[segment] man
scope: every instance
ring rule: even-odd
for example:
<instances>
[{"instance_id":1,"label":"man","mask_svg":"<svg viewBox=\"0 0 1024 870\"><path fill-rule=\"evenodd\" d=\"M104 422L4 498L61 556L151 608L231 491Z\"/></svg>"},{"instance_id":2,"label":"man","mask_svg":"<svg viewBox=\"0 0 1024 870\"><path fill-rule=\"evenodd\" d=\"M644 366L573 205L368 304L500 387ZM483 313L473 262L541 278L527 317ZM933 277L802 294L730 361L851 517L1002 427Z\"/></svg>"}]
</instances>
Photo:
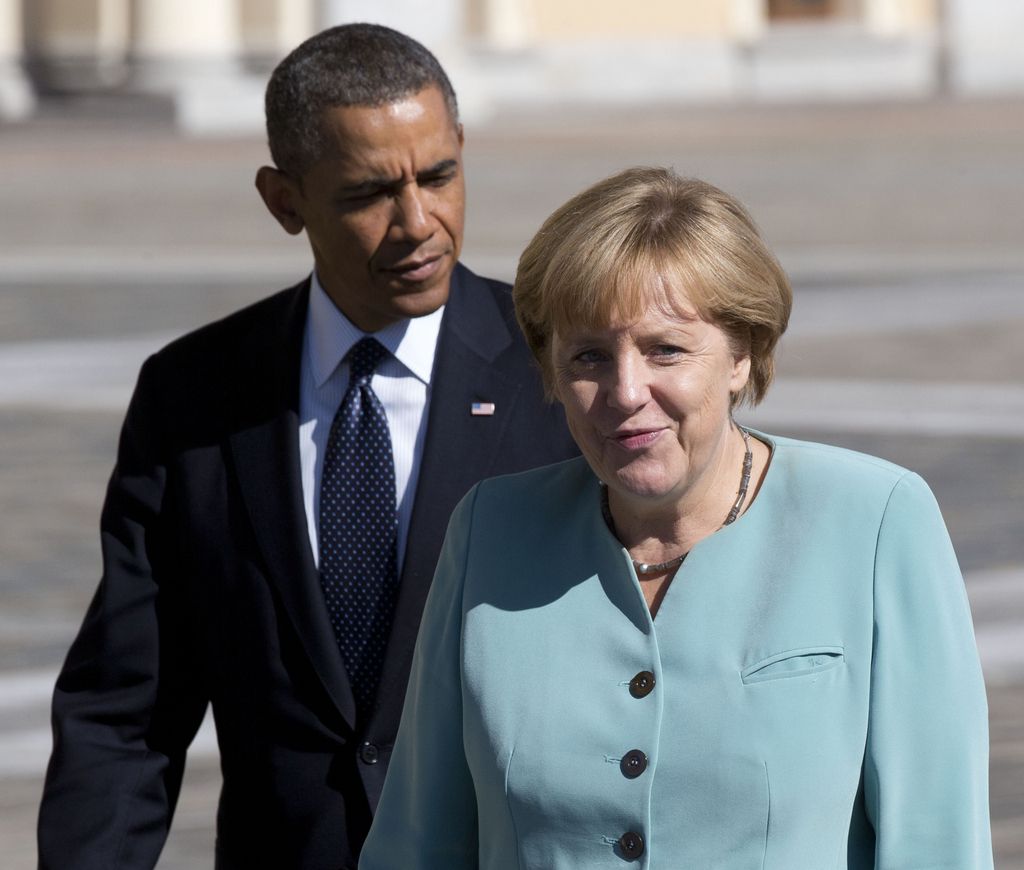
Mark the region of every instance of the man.
<instances>
[{"instance_id":1,"label":"man","mask_svg":"<svg viewBox=\"0 0 1024 870\"><path fill-rule=\"evenodd\" d=\"M188 744L212 702L225 777L218 815L217 868L353 868L376 805L398 723L416 630L450 510L477 479L556 460L575 453L559 410L545 403L512 315L507 286L475 276L458 262L463 226L462 134L453 90L437 61L419 44L385 27L353 25L330 29L299 46L274 72L267 93L268 134L275 167L260 168L256 185L269 210L289 234L307 233L316 269L303 283L176 341L145 363L127 416L101 521L104 570L100 586L58 681L54 701L54 746L39 819L40 864L45 868L150 868L156 861L173 815Z\"/></svg>"}]
</instances>

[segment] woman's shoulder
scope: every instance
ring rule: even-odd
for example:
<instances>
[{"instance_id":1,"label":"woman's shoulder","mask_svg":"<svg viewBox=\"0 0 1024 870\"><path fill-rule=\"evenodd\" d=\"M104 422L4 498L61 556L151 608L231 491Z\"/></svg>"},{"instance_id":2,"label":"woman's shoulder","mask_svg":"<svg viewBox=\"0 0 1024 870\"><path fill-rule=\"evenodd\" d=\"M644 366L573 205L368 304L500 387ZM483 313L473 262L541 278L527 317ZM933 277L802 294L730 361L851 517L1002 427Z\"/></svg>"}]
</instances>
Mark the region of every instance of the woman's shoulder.
<instances>
[{"instance_id":1,"label":"woman's shoulder","mask_svg":"<svg viewBox=\"0 0 1024 870\"><path fill-rule=\"evenodd\" d=\"M884 496L902 482L906 485L926 486L915 472L883 458L851 449L823 443L767 434L752 430L753 434L767 442L772 450L771 468L788 479L793 486L817 489L824 487L840 490L874 492Z\"/></svg>"},{"instance_id":2,"label":"woman's shoulder","mask_svg":"<svg viewBox=\"0 0 1024 870\"><path fill-rule=\"evenodd\" d=\"M471 489L456 508L448 532L470 538L478 543L485 542L493 557L496 547L510 556L544 546L544 542L585 527L593 510L599 515L599 483L582 456L526 471L484 479Z\"/></svg>"},{"instance_id":3,"label":"woman's shoulder","mask_svg":"<svg viewBox=\"0 0 1024 870\"><path fill-rule=\"evenodd\" d=\"M512 525L525 530L532 528L542 529L557 523L559 518L579 511L580 506L592 502L596 504L599 483L582 456L524 471L487 478L476 484L462 500L455 512L456 522L461 524L470 523L477 531L495 524L507 528Z\"/></svg>"},{"instance_id":4,"label":"woman's shoulder","mask_svg":"<svg viewBox=\"0 0 1024 870\"><path fill-rule=\"evenodd\" d=\"M584 458L578 456L566 460L541 466L525 471L487 478L478 484L476 502L478 508L493 504L502 505L504 510L529 507L540 509L546 506L563 505L574 500L599 484Z\"/></svg>"}]
</instances>

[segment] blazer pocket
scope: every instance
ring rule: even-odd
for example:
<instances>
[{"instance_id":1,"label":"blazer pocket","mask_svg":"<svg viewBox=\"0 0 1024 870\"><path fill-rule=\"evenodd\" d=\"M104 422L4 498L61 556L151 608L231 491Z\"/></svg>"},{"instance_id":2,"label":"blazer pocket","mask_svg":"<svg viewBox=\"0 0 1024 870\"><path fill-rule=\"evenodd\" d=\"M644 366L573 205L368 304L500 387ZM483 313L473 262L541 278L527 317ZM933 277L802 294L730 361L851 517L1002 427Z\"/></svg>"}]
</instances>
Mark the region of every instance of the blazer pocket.
<instances>
[{"instance_id":1,"label":"blazer pocket","mask_svg":"<svg viewBox=\"0 0 1024 870\"><path fill-rule=\"evenodd\" d=\"M844 649L840 646L821 646L788 650L768 657L746 667L740 672L742 683L748 684L817 674L839 666L844 662Z\"/></svg>"}]
</instances>

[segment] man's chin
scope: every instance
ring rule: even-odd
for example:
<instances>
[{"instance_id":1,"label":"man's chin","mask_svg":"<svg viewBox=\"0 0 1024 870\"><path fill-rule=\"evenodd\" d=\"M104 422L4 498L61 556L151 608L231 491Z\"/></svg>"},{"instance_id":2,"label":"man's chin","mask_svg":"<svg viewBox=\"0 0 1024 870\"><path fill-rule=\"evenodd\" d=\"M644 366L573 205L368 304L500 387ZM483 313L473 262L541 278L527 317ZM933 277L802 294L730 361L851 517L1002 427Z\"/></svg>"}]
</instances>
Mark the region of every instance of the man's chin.
<instances>
[{"instance_id":1,"label":"man's chin","mask_svg":"<svg viewBox=\"0 0 1024 870\"><path fill-rule=\"evenodd\" d=\"M393 306L398 316L407 318L420 317L433 313L447 302L450 290L450 282L448 274L441 279L422 283L416 286L405 286L392 289L392 298Z\"/></svg>"}]
</instances>

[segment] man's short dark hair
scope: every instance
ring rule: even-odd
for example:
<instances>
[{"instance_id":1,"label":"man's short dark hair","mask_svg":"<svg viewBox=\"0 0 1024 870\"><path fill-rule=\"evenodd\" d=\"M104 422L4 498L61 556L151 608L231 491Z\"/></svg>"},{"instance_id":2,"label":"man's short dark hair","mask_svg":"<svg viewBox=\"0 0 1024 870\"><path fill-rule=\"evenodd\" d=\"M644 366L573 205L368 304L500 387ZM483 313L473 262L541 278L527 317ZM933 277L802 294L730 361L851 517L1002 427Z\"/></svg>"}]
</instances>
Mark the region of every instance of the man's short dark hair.
<instances>
[{"instance_id":1,"label":"man's short dark hair","mask_svg":"<svg viewBox=\"0 0 1024 870\"><path fill-rule=\"evenodd\" d=\"M274 163L281 171L298 180L334 146L323 126L324 112L330 108L349 106L377 107L406 98L430 86L436 86L444 97L453 124L458 124L458 111L455 93L442 67L432 53L416 40L385 26L357 22L329 28L304 41L281 61L272 73L266 92L265 106L268 141Z\"/></svg>"}]
</instances>

